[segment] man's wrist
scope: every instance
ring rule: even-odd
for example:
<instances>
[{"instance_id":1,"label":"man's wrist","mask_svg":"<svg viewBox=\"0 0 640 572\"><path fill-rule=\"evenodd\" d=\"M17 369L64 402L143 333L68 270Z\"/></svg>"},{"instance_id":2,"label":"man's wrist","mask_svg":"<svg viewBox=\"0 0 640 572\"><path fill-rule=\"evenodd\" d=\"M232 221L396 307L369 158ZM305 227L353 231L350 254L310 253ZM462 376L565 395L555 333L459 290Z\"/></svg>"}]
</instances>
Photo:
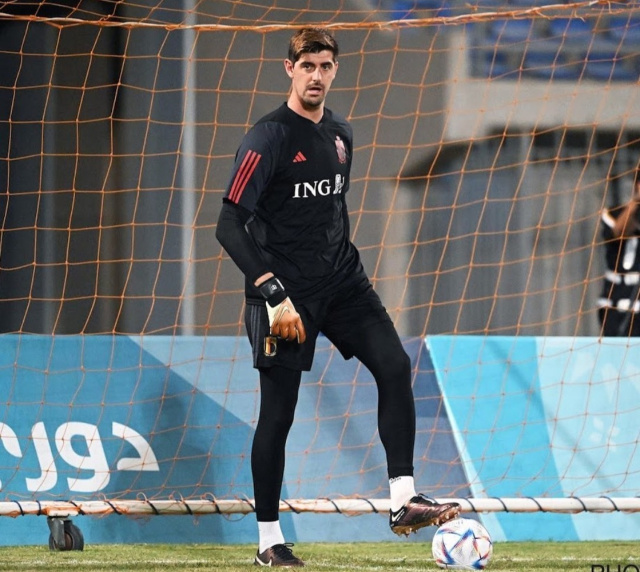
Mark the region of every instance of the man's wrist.
<instances>
[{"instance_id":1,"label":"man's wrist","mask_svg":"<svg viewBox=\"0 0 640 572\"><path fill-rule=\"evenodd\" d=\"M257 287L264 299L271 307L275 307L286 299L287 295L283 286L279 279L274 276L269 278L263 282Z\"/></svg>"}]
</instances>

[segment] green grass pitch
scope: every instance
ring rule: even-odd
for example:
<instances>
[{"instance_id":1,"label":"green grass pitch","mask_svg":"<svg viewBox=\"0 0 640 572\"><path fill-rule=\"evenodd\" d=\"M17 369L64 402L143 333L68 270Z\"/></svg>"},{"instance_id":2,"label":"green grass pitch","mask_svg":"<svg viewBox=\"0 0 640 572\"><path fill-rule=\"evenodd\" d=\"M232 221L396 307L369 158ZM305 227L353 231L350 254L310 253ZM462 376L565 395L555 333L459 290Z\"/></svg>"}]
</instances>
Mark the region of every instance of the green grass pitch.
<instances>
[{"instance_id":1,"label":"green grass pitch","mask_svg":"<svg viewBox=\"0 0 640 572\"><path fill-rule=\"evenodd\" d=\"M16 572L40 571L45 572L70 571L149 572L172 571L191 572L211 570L224 570L230 572L253 570L254 545L183 544L89 545L82 551L51 552L47 546L0 547L0 570ZM498 543L494 545L494 555L486 571L491 572L512 572L519 571L542 572L640 572L640 540L636 542L582 542L560 543L539 542L525 543ZM306 543L296 544L294 552L306 562L305 570L329 572L349 572L368 571L372 572L435 571L441 570L432 561L430 543L406 542L399 541L390 543L346 543L342 544Z\"/></svg>"}]
</instances>

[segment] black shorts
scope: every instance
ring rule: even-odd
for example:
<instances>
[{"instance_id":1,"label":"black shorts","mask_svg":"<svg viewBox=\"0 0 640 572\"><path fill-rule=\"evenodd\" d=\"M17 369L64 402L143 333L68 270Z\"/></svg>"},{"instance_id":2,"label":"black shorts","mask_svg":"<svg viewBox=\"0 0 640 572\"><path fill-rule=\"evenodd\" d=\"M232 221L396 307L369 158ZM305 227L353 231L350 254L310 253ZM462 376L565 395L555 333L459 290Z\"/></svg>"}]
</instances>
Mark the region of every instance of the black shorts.
<instances>
[{"instance_id":1,"label":"black shorts","mask_svg":"<svg viewBox=\"0 0 640 572\"><path fill-rule=\"evenodd\" d=\"M306 340L302 345L295 341L290 342L270 336L268 317L264 302L247 301L245 316L245 323L253 355L253 364L255 368L268 368L276 365L300 371L310 371L313 362L317 337L321 332L332 342L346 360L354 356L350 341L363 329L379 322L388 322L392 327L392 322L378 295L369 282L365 280L362 284L326 298L306 303L294 304L304 324L307 336Z\"/></svg>"}]
</instances>

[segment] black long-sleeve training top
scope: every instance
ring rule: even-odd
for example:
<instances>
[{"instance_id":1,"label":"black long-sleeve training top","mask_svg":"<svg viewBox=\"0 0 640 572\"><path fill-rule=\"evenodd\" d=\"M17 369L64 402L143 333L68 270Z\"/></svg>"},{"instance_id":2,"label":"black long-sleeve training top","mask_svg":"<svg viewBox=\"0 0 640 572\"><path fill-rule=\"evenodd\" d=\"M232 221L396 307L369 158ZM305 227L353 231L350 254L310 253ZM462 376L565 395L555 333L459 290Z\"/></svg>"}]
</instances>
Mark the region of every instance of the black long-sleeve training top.
<instances>
[{"instance_id":1,"label":"black long-sleeve training top","mask_svg":"<svg viewBox=\"0 0 640 572\"><path fill-rule=\"evenodd\" d=\"M248 300L262 300L261 296L253 286L255 279L269 270L281 280L292 299L303 301L318 299L366 278L357 249L350 239L350 228L345 196L348 190L352 155L352 130L348 122L325 108L322 120L318 124L295 113L285 103L258 121L245 136L236 154L235 162L225 196L216 234L217 238L247 279L246 293Z\"/></svg>"}]
</instances>

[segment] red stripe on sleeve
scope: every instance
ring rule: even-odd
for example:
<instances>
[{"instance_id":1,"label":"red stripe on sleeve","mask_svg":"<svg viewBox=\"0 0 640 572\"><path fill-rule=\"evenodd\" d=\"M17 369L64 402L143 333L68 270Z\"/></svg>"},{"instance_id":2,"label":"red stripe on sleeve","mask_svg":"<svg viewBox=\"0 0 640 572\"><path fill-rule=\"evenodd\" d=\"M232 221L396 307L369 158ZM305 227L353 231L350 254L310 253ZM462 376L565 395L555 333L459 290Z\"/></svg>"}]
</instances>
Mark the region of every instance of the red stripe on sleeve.
<instances>
[{"instance_id":1,"label":"red stripe on sleeve","mask_svg":"<svg viewBox=\"0 0 640 572\"><path fill-rule=\"evenodd\" d=\"M229 200L237 204L251 176L255 170L261 157L261 155L251 150L248 150L235 176L229 195Z\"/></svg>"}]
</instances>

